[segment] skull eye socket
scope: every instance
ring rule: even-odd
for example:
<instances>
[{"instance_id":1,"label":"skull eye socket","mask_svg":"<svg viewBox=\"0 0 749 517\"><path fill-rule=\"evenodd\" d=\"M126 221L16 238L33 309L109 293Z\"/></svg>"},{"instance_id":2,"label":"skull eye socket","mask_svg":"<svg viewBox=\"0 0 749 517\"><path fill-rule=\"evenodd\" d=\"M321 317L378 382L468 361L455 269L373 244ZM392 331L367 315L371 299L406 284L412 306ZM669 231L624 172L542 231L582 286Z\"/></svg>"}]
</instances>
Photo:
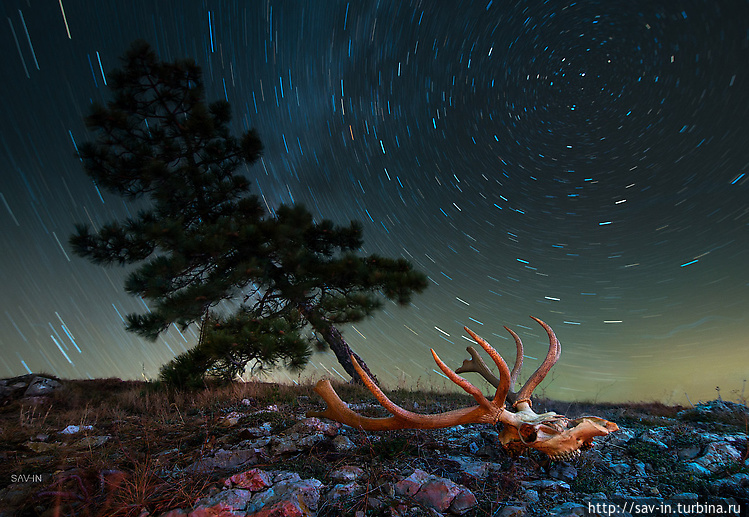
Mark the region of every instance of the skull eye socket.
<instances>
[{"instance_id":1,"label":"skull eye socket","mask_svg":"<svg viewBox=\"0 0 749 517\"><path fill-rule=\"evenodd\" d=\"M518 430L519 436L522 442L526 444L531 443L536 441L538 435L536 427L528 424L522 424Z\"/></svg>"}]
</instances>

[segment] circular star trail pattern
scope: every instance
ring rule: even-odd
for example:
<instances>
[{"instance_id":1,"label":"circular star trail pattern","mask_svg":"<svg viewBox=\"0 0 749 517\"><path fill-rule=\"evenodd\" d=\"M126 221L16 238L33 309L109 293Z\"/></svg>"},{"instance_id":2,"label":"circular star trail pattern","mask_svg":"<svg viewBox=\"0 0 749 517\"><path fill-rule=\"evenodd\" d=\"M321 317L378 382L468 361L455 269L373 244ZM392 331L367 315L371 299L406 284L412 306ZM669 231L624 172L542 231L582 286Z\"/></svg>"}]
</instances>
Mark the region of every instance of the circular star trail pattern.
<instances>
[{"instance_id":1,"label":"circular star trail pattern","mask_svg":"<svg viewBox=\"0 0 749 517\"><path fill-rule=\"evenodd\" d=\"M405 257L430 276L430 287L406 309L389 304L371 320L342 329L346 338L386 385L441 387L451 384L435 372L428 349L433 347L448 364L459 366L469 343L464 324L486 338L511 362L515 351L503 324L519 332L526 344L526 370L533 370L546 353L546 335L527 315L541 317L555 329L564 347L561 359L540 389L548 396L569 399L685 401L742 391L749 366L747 338L749 186L749 4L745 1L707 2L237 2L66 1L41 3L3 2L0 116L0 277L3 288L0 319L0 376L44 370L65 377L155 377L160 365L196 343L195 329L173 329L151 344L125 332L122 315L148 310L143 302L123 294L124 270L98 268L73 255L66 243L76 221L99 227L135 208L97 188L85 175L74 150L90 137L81 121L92 103L108 100L107 75L134 38L147 39L162 59L194 58L203 69L209 99L229 100L236 132L256 127L267 149L261 162L246 172L270 214L282 203L304 203L317 217L365 224L365 252ZM316 378L340 372L331 354L316 354L305 374Z\"/></svg>"}]
</instances>

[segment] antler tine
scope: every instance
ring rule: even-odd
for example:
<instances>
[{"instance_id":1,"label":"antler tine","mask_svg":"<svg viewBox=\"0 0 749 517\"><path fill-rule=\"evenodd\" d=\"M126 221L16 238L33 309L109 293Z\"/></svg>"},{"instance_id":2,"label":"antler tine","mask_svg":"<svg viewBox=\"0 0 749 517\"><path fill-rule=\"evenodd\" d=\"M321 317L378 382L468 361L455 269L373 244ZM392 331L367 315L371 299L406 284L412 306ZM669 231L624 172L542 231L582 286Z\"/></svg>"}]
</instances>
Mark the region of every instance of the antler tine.
<instances>
[{"instance_id":1,"label":"antler tine","mask_svg":"<svg viewBox=\"0 0 749 517\"><path fill-rule=\"evenodd\" d=\"M466 348L471 358L464 360L462 366L455 370L456 373L467 373L471 372L479 374L487 381L497 389L501 380L494 375L480 356L474 347L470 346ZM510 375L510 390L508 395L511 399L514 395L513 389L522 368L523 362L523 346L520 337L513 331L509 327L503 327L512 335L516 344L516 357L514 365Z\"/></svg>"},{"instance_id":2,"label":"antler tine","mask_svg":"<svg viewBox=\"0 0 749 517\"><path fill-rule=\"evenodd\" d=\"M438 365L447 376L476 399L479 405L438 414L420 414L407 411L391 401L371 379L352 356L352 364L366 386L373 394L381 405L391 413L390 417L377 418L365 417L351 410L346 403L342 401L328 380L320 380L314 389L329 406L322 412L308 412L306 416L325 417L359 429L379 431L409 428L420 429L435 429L470 423L487 423L496 424L504 410L504 397L499 405L494 401L490 401L475 387L460 377L442 362L433 350L433 356ZM505 364L505 369L510 377Z\"/></svg>"},{"instance_id":3,"label":"antler tine","mask_svg":"<svg viewBox=\"0 0 749 517\"><path fill-rule=\"evenodd\" d=\"M398 422L393 416L381 418L375 418L365 417L351 410L345 402L336 393L329 380L325 379L318 382L314 389L323 399L328 404L324 411L308 411L306 417L326 418L337 421L358 429L375 430L386 430L402 428L406 426L397 426Z\"/></svg>"},{"instance_id":4,"label":"antler tine","mask_svg":"<svg viewBox=\"0 0 749 517\"><path fill-rule=\"evenodd\" d=\"M545 329L548 335L550 344L546 357L543 362L526 382L517 394L517 399L515 404L522 402L530 402L530 397L533 391L543 380L553 366L558 360L561 354L561 345L550 326L538 318L530 316Z\"/></svg>"},{"instance_id":5,"label":"antler tine","mask_svg":"<svg viewBox=\"0 0 749 517\"><path fill-rule=\"evenodd\" d=\"M352 364L365 385L383 407L396 417L406 418L416 414L407 411L391 401L373 381L365 371L361 367L352 354L351 356Z\"/></svg>"},{"instance_id":6,"label":"antler tine","mask_svg":"<svg viewBox=\"0 0 749 517\"><path fill-rule=\"evenodd\" d=\"M466 350L472 358L464 360L462 366L455 370L456 373L468 373L472 372L480 375L493 386L497 388L501 380L495 376L480 356L474 347L468 346Z\"/></svg>"},{"instance_id":7,"label":"antler tine","mask_svg":"<svg viewBox=\"0 0 749 517\"><path fill-rule=\"evenodd\" d=\"M355 369L362 379L367 388L371 391L380 404L392 414L396 417L407 419L422 415L410 412L393 403L381 390L364 371L352 355L352 362ZM430 349L434 359L438 366L448 378L462 388L463 390L472 395L479 405L488 409L491 407L489 402L480 390L458 375L452 370L441 360L433 349Z\"/></svg>"},{"instance_id":8,"label":"antler tine","mask_svg":"<svg viewBox=\"0 0 749 517\"><path fill-rule=\"evenodd\" d=\"M389 411L393 416L380 418L365 417L351 410L346 403L342 401L328 380L320 380L314 389L327 403L328 407L322 412L308 412L308 416L323 417L343 423L359 429L374 430L388 430L408 428L410 423L420 423L428 416L410 412L393 403L372 380L369 376L361 367L352 354L351 359L354 367L365 385L383 407Z\"/></svg>"},{"instance_id":9,"label":"antler tine","mask_svg":"<svg viewBox=\"0 0 749 517\"><path fill-rule=\"evenodd\" d=\"M512 330L506 326L503 327L512 335L516 344L516 359L512 370L510 376L510 389L514 389L515 382L516 382L522 368L523 362L524 351L522 342L519 336Z\"/></svg>"},{"instance_id":10,"label":"antler tine","mask_svg":"<svg viewBox=\"0 0 749 517\"><path fill-rule=\"evenodd\" d=\"M495 396L493 400L494 404L504 404L510 389L510 371L505 361L497 351L482 338L465 326L464 329L485 351L492 359L499 370L499 376L497 388Z\"/></svg>"},{"instance_id":11,"label":"antler tine","mask_svg":"<svg viewBox=\"0 0 749 517\"><path fill-rule=\"evenodd\" d=\"M474 397L480 406L490 409L491 405L487 399L479 389L474 386L468 381L460 376L446 365L438 356L432 348L431 350L433 357L438 366L448 378L459 386L465 391Z\"/></svg>"}]
</instances>

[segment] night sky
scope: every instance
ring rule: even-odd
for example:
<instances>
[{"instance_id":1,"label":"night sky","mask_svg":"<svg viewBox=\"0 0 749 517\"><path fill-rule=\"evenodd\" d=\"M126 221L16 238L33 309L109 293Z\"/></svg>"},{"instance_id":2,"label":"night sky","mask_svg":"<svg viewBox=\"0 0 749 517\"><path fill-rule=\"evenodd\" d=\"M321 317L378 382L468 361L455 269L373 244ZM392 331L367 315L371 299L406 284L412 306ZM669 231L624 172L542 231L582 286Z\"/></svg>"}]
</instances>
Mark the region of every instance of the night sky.
<instances>
[{"instance_id":1,"label":"night sky","mask_svg":"<svg viewBox=\"0 0 749 517\"><path fill-rule=\"evenodd\" d=\"M430 346L455 368L465 359L465 324L492 343L512 365L514 345L502 325L515 329L526 342L525 379L544 356L549 342L530 314L551 324L563 345L562 357L537 393L564 399L688 401L721 397L735 400L749 374L749 6L746 1L503 2L494 0L344 2L3 0L0 65L0 378L43 370L65 378L157 376L159 366L197 342L194 327L183 334L174 329L152 343L125 332L122 315L146 310L142 301L123 293L124 269L97 267L74 255L67 242L76 221L96 226L127 215L130 208L119 198L97 190L74 153L76 145L91 138L82 121L92 103L108 100L107 76L134 38L147 39L162 59L194 58L203 69L208 100L226 99L232 104L235 134L254 126L266 146L263 160L249 170L254 189L271 213L281 203L302 202L319 218L364 223L365 252L405 257L430 276L430 287L406 309L389 303L369 321L343 328L344 336L386 385L440 387L450 383L433 371ZM318 378L341 371L331 353L315 355L306 373Z\"/></svg>"}]
</instances>

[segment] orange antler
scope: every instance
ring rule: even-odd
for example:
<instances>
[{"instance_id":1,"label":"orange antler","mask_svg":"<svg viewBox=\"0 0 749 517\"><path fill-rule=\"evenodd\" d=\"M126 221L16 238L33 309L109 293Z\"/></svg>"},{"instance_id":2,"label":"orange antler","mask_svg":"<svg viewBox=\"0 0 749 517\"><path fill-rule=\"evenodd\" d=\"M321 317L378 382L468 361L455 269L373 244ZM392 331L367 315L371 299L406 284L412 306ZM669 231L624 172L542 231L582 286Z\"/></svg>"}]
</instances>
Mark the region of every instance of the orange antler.
<instances>
[{"instance_id":1,"label":"orange antler","mask_svg":"<svg viewBox=\"0 0 749 517\"><path fill-rule=\"evenodd\" d=\"M479 405L471 407L434 415L427 415L410 412L392 402L369 377L352 356L352 362L357 372L381 405L391 413L391 417L375 418L361 416L350 409L346 403L342 401L328 380L320 380L314 389L329 405L323 412L310 412L307 416L325 417L360 429L378 431L408 428L429 429L449 427L470 423L485 423L496 424L504 410L506 396L509 389L509 369L499 354L485 340L477 341L492 358L499 369L501 377L505 382L499 381L494 399L489 401L480 390L454 372L431 350L434 360L445 375L474 397Z\"/></svg>"},{"instance_id":2,"label":"orange antler","mask_svg":"<svg viewBox=\"0 0 749 517\"><path fill-rule=\"evenodd\" d=\"M508 401L513 404L517 404L523 401L529 401L533 391L545 377L561 356L561 346L552 329L545 323L539 319L532 316L530 317L536 321L545 329L549 337L550 344L546 358L518 392L512 391L515 383L522 367L524 350L520 337L508 327L504 327L513 337L516 344L516 360L510 376L510 390L507 396ZM497 387L501 381L493 374L474 348L470 345L467 350L472 359L465 360L460 368L456 369L456 373L467 373L471 372L478 373L492 385ZM483 339L468 330L472 337L478 342Z\"/></svg>"},{"instance_id":3,"label":"orange antler","mask_svg":"<svg viewBox=\"0 0 749 517\"><path fill-rule=\"evenodd\" d=\"M509 391L516 381L522 366L523 346L518 335L506 327L516 341L517 354L512 373L498 352L482 338L466 327L466 331L489 355L499 369L499 377L494 376L472 347L467 348L473 360L464 362L457 372L477 372L495 386L496 392L492 401L485 397L481 391L448 367L432 349L432 356L442 372L476 400L477 406L436 414L419 414L408 411L392 402L368 376L352 356L352 362L356 370L380 404L392 414L388 417L376 418L362 416L352 410L340 398L328 380L321 380L314 389L327 402L327 408L321 412L309 412L308 416L325 417L359 429L374 431L405 429L434 429L474 423L504 424L499 439L504 446L513 451L531 447L543 452L553 459L566 459L591 446L594 437L607 435L618 429L616 424L597 417L585 417L572 421L553 412L537 414L531 409L530 396L560 357L561 346L552 329L540 319L533 318L547 331L550 345L545 359L517 393ZM505 409L505 402L508 397L513 404L514 413Z\"/></svg>"}]
</instances>

